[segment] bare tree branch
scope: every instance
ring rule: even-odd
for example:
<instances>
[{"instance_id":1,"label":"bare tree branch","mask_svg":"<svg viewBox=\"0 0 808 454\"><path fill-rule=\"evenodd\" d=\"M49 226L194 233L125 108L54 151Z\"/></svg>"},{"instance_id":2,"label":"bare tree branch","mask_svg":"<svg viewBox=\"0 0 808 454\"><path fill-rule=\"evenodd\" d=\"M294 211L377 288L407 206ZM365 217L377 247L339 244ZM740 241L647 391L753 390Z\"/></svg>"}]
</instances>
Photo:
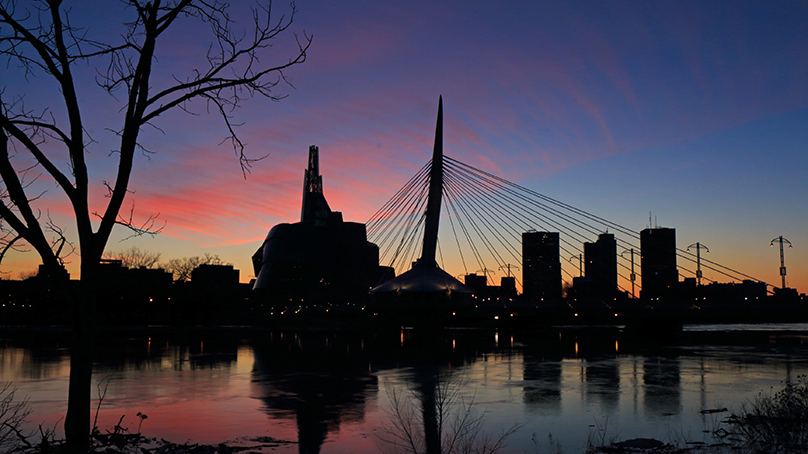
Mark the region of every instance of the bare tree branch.
<instances>
[{"instance_id":1,"label":"bare tree branch","mask_svg":"<svg viewBox=\"0 0 808 454\"><path fill-rule=\"evenodd\" d=\"M388 422L377 434L381 451L390 454L396 453L419 454L426 452L438 452L446 454L493 454L504 448L506 439L524 425L519 423L502 430L497 436L486 432L484 413L477 408L473 394L464 393L466 378L448 371L436 371L434 376L430 375L425 381L430 383L420 389L411 389L407 395L393 389L387 393L391 408L386 410ZM437 438L431 441L428 433L431 429ZM427 414L435 416L427 418Z\"/></svg>"},{"instance_id":2,"label":"bare tree branch","mask_svg":"<svg viewBox=\"0 0 808 454\"><path fill-rule=\"evenodd\" d=\"M127 219L119 214L116 223L130 230L132 234L120 240L122 242L132 238L147 235L152 237L162 232L167 222L164 222L160 227L156 226L160 213L149 215L147 219L138 225L134 221L135 202L133 200ZM100 214L94 212L95 217L101 218Z\"/></svg>"},{"instance_id":3,"label":"bare tree branch","mask_svg":"<svg viewBox=\"0 0 808 454\"><path fill-rule=\"evenodd\" d=\"M6 239L9 234L7 233L4 237L0 242L1 243L5 243L0 251L0 264L2 264L2 261L8 251L13 249L15 243L19 240L23 238L20 234L14 235L10 241Z\"/></svg>"},{"instance_id":4,"label":"bare tree branch","mask_svg":"<svg viewBox=\"0 0 808 454\"><path fill-rule=\"evenodd\" d=\"M253 159L248 158L233 115L244 100L257 95L277 102L286 96L276 91L280 83L293 88L283 71L304 62L312 40L309 35L292 35L290 57L269 65L264 58L275 41L289 33L296 11L293 3L289 15L275 16L271 0L253 9L244 32L237 30L228 4L218 0L122 0L124 11L132 18L122 23L122 33L108 41L95 39L90 28L84 28L58 0L0 0L0 57L9 69L22 73L27 84L10 85L5 91L16 89L21 93L0 93L0 216L8 242L0 244L0 259L18 244L27 244L38 252L46 268L57 269L77 245L81 263L81 286L68 286L66 274L56 272L58 289L72 309L75 340L71 353L70 388L65 434L73 450L79 452L87 446L90 419L88 406L92 368L92 308L100 275L99 264L114 227L122 224L136 236L160 233L157 214L138 224L134 221L134 202L127 216L121 214L124 201L131 195L130 182L137 151L147 155L154 152L140 143L141 132L146 125L159 129L156 119L173 108L192 113L193 100L204 101L204 107L223 119L226 132L245 178ZM106 150L116 164L115 176L93 177L104 183L91 185L87 156L96 142L89 136L82 117L88 88L99 88L119 102L120 108L101 129L115 131L117 144ZM201 25L198 40L208 39L207 53L193 71L165 78L153 77L166 33L178 22L196 22ZM28 179L28 172L35 168L53 179L71 204L77 238L71 242L65 228L39 218L49 200L41 197L46 179ZM27 90L54 94L45 108L29 109L24 102ZM87 87L76 66L85 64L96 74L93 87ZM102 207L90 208L91 190L107 190Z\"/></svg>"},{"instance_id":5,"label":"bare tree branch","mask_svg":"<svg viewBox=\"0 0 808 454\"><path fill-rule=\"evenodd\" d=\"M136 246L133 246L125 250L109 252L104 254L104 259L120 260L123 266L131 269L142 268L154 268L158 265L161 255L159 252L152 252L147 250L143 250Z\"/></svg>"},{"instance_id":6,"label":"bare tree branch","mask_svg":"<svg viewBox=\"0 0 808 454\"><path fill-rule=\"evenodd\" d=\"M175 282L184 282L189 281L193 270L201 265L232 265L232 263L228 263L224 261L217 255L213 255L206 252L204 256L196 256L179 259L171 259L164 265L160 266L165 270L172 273Z\"/></svg>"}]
</instances>

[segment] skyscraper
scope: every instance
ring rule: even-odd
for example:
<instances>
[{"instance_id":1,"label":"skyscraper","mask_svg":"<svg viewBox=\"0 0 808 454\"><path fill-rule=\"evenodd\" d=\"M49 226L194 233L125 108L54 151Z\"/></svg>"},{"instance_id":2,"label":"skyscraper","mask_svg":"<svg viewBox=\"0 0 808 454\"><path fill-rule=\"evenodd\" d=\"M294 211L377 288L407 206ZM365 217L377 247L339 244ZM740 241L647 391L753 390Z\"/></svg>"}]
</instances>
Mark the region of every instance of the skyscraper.
<instances>
[{"instance_id":1,"label":"skyscraper","mask_svg":"<svg viewBox=\"0 0 808 454\"><path fill-rule=\"evenodd\" d=\"M560 298L562 294L562 288L559 239L559 232L539 232L531 231L522 233L523 279L523 295L532 298Z\"/></svg>"},{"instance_id":2,"label":"skyscraper","mask_svg":"<svg viewBox=\"0 0 808 454\"><path fill-rule=\"evenodd\" d=\"M585 267L585 274L590 283L591 289L591 296L602 298L613 298L617 292L617 247L615 238L613 234L604 233L598 236L598 240L594 243L584 243Z\"/></svg>"},{"instance_id":3,"label":"skyscraper","mask_svg":"<svg viewBox=\"0 0 808 454\"><path fill-rule=\"evenodd\" d=\"M642 290L640 295L644 298L653 298L670 296L678 282L678 273L676 259L676 248L675 229L669 228L656 227L644 229L640 233Z\"/></svg>"}]
</instances>

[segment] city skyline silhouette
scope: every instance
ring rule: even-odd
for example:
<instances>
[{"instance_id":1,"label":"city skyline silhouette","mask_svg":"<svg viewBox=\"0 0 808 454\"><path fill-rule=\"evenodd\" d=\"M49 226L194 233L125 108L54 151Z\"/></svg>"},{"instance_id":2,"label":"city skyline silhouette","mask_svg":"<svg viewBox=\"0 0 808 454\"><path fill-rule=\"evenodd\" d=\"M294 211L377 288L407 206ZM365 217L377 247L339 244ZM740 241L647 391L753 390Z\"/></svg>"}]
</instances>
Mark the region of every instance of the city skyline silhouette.
<instances>
[{"instance_id":1,"label":"city skyline silhouette","mask_svg":"<svg viewBox=\"0 0 808 454\"><path fill-rule=\"evenodd\" d=\"M808 109L805 60L808 53L804 5L720 2L689 8L677 5L616 4L502 6L493 10L481 3L458 5L416 3L404 10L394 5L335 5L310 1L299 5L293 28L313 34L315 42L307 62L287 75L295 88L286 88L287 99L275 105L252 99L238 114L248 155L267 158L256 163L245 181L230 150L220 146L224 133L217 118L170 116L167 135L147 130L144 144L156 153L138 158L126 207L134 203L138 220L159 213L166 226L161 235L118 243L127 233L119 230L107 249L116 250L132 245L162 253L166 259L214 253L241 270L243 283L251 278L249 258L272 225L296 219L300 204L299 183L306 148L314 143L322 148L321 164L330 203L350 221L363 222L429 158L435 98L442 93L450 108L446 113L446 153L472 165L638 231L649 226L648 211L657 225L676 228L679 248L697 242L710 247L710 258L778 286L779 254L769 241L782 235L794 245L784 253L789 286L805 292L808 286L805 180ZM115 11L95 12L80 4L73 14L97 37L111 32L95 24L114 19ZM33 254L12 254L3 261L4 279L35 270L40 260ZM53 190L44 194L51 216L70 230L69 211ZM177 41L160 56L177 62L169 70L181 74L183 54L195 51L193 44ZM115 109L88 84L81 94L97 116ZM102 162L109 153L109 138L101 128L89 131L98 142L90 158ZM27 82L11 67L4 82L10 93ZM102 202L104 174L93 174L94 198ZM33 107L50 94L36 93L26 99ZM79 257L71 256L67 268L77 277ZM575 275L577 265L564 259L562 266Z\"/></svg>"}]
</instances>

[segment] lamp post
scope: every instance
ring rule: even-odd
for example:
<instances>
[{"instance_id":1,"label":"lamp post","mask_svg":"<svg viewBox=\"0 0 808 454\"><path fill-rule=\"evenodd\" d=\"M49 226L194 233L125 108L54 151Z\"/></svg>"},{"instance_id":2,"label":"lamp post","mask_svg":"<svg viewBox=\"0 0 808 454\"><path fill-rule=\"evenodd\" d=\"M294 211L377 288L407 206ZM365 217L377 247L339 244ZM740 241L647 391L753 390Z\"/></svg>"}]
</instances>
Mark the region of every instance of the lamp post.
<instances>
[{"instance_id":1,"label":"lamp post","mask_svg":"<svg viewBox=\"0 0 808 454\"><path fill-rule=\"evenodd\" d=\"M620 254L622 258L626 252L630 252L631 268L630 279L632 288L631 293L633 300L635 297L635 287L636 275L634 269L634 250L633 248L625 250Z\"/></svg>"},{"instance_id":2,"label":"lamp post","mask_svg":"<svg viewBox=\"0 0 808 454\"><path fill-rule=\"evenodd\" d=\"M583 254L578 254L578 256L573 255L568 258L568 262L572 263L572 259L577 258L578 258L579 264L579 277L583 277L582 260L583 262Z\"/></svg>"},{"instance_id":3,"label":"lamp post","mask_svg":"<svg viewBox=\"0 0 808 454\"><path fill-rule=\"evenodd\" d=\"M700 252L702 248L709 254L709 249L701 243L697 242L697 243L692 244L687 248L687 252L690 252L690 248L693 247L696 249L697 265L696 277L697 279L697 286L701 286L702 272L700 266Z\"/></svg>"},{"instance_id":4,"label":"lamp post","mask_svg":"<svg viewBox=\"0 0 808 454\"><path fill-rule=\"evenodd\" d=\"M498 268L501 270L504 268L508 269L507 270L507 277L511 277L511 268L514 268L519 269L519 267L515 265L509 263Z\"/></svg>"},{"instance_id":5,"label":"lamp post","mask_svg":"<svg viewBox=\"0 0 808 454\"><path fill-rule=\"evenodd\" d=\"M775 242L779 242L780 246L780 273L782 280L782 289L786 288L786 268L784 264L784 251L783 244L786 243L789 245L789 248L792 248L792 244L786 239L782 235L770 241L770 247L774 247L773 246Z\"/></svg>"},{"instance_id":6,"label":"lamp post","mask_svg":"<svg viewBox=\"0 0 808 454\"><path fill-rule=\"evenodd\" d=\"M484 275L486 279L486 285L488 285L487 283L489 274L493 275L494 273L495 275L495 271L490 269L484 268L476 271L479 272L483 272ZM492 282L493 284L493 279Z\"/></svg>"}]
</instances>

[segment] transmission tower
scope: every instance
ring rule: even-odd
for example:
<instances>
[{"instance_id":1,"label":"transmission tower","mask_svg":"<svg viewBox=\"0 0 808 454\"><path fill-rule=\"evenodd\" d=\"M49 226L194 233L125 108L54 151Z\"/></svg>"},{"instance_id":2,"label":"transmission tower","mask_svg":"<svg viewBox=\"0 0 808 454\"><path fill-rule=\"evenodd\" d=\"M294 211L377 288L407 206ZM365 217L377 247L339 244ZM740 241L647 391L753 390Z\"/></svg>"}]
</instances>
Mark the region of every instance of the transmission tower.
<instances>
[{"instance_id":1,"label":"transmission tower","mask_svg":"<svg viewBox=\"0 0 808 454\"><path fill-rule=\"evenodd\" d=\"M770 247L774 247L773 246L775 242L779 242L780 246L780 273L782 280L782 289L786 288L786 268L784 264L784 249L783 244L786 243L789 245L789 248L792 248L792 244L786 239L782 235L770 241Z\"/></svg>"}]
</instances>

